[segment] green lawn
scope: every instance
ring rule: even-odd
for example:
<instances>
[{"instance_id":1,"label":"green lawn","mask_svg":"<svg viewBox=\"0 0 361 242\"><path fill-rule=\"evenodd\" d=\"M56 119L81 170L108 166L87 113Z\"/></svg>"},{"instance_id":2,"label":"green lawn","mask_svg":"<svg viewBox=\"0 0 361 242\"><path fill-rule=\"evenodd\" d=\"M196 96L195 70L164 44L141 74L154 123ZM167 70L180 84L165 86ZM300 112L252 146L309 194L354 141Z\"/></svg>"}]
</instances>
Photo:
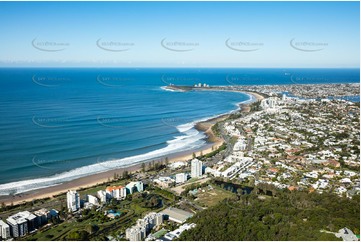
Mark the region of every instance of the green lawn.
<instances>
[{"instance_id":1,"label":"green lawn","mask_svg":"<svg viewBox=\"0 0 361 242\"><path fill-rule=\"evenodd\" d=\"M59 225L50 227L50 229L38 231L38 232L31 236L27 236L26 239L27 240L34 240L43 241L52 240L56 240L62 236L63 235L67 233L72 229L73 229L76 224L72 223L67 223L65 222Z\"/></svg>"},{"instance_id":2,"label":"green lawn","mask_svg":"<svg viewBox=\"0 0 361 242\"><path fill-rule=\"evenodd\" d=\"M217 204L221 201L227 198L230 198L235 196L235 194L215 186L214 186L212 190L209 190L208 187L206 187L204 188L205 192L199 191L196 196L197 196L196 202L200 203L200 205L205 204L208 208Z\"/></svg>"},{"instance_id":3,"label":"green lawn","mask_svg":"<svg viewBox=\"0 0 361 242\"><path fill-rule=\"evenodd\" d=\"M89 195L96 195L97 193L97 191L101 190L105 190L106 186L102 185L100 186L98 186L91 188L81 191L79 191L80 195L80 196Z\"/></svg>"},{"instance_id":4,"label":"green lawn","mask_svg":"<svg viewBox=\"0 0 361 242\"><path fill-rule=\"evenodd\" d=\"M157 232L153 234L156 239L157 237L157 239L161 237L167 233L167 230L166 229L162 229Z\"/></svg>"},{"instance_id":5,"label":"green lawn","mask_svg":"<svg viewBox=\"0 0 361 242\"><path fill-rule=\"evenodd\" d=\"M90 219L85 220L81 222L74 221L70 222L64 222L61 224L55 226L49 227L51 228L45 231L40 231L33 235L29 236L26 237L26 240L39 240L43 241L50 240L64 240L66 235L72 230L76 228L76 229L80 230L81 229L86 229L86 226L90 224L96 224L98 225L100 229L102 229L116 225L118 222L119 224L123 221L129 218L134 216L134 214L133 210L127 210L127 212L124 216L122 213L122 216L104 223L99 223L95 217L91 217Z\"/></svg>"},{"instance_id":6,"label":"green lawn","mask_svg":"<svg viewBox=\"0 0 361 242\"><path fill-rule=\"evenodd\" d=\"M157 208L152 208L142 207L142 198L133 198L132 201L128 200L120 201L114 204L110 204L100 212L90 211L88 215L83 216L82 221L78 219L73 218L68 221L65 221L60 224L47 227L41 229L37 232L20 239L25 240L39 241L60 240L65 240L70 231L75 229L79 231L88 229L90 224L98 225L98 231L91 235L89 239L103 238L102 235L119 234L124 233L125 229L133 225L137 219L152 211L158 211L164 209L163 207ZM111 208L122 212L122 216L111 220L103 216L104 211ZM106 187L104 186L99 186L82 191L83 194L90 194ZM163 204L170 202L166 197L166 196L162 196ZM162 193L157 190L149 192L152 194ZM165 195L169 195L166 191Z\"/></svg>"}]
</instances>

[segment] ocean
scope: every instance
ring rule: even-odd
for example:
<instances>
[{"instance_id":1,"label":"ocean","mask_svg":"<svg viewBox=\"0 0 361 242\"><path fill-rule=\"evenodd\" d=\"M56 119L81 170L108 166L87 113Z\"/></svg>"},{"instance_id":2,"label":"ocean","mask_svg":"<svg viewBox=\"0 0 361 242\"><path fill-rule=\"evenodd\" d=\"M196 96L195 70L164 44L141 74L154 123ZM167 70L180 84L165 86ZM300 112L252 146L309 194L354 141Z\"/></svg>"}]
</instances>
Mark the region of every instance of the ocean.
<instances>
[{"instance_id":1,"label":"ocean","mask_svg":"<svg viewBox=\"0 0 361 242\"><path fill-rule=\"evenodd\" d=\"M209 69L135 68L131 69L117 68L1 68L0 76L0 195L14 194L54 185L92 174L128 166L150 160L164 158L173 153L194 150L206 145L205 135L193 128L196 122L236 110L239 103L250 101L250 96L242 93L201 91L181 92L165 90L163 87L171 83L177 85L191 85L202 83L213 85L258 85L330 83L359 83L359 69Z\"/></svg>"}]
</instances>

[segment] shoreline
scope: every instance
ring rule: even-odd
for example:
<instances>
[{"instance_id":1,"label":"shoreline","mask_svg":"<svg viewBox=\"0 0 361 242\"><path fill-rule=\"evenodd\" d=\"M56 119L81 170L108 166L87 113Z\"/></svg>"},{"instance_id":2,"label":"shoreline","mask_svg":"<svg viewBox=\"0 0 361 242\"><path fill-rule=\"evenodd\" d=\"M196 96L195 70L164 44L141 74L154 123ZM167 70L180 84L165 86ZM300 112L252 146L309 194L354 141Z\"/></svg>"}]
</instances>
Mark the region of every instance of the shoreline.
<instances>
[{"instance_id":1,"label":"shoreline","mask_svg":"<svg viewBox=\"0 0 361 242\"><path fill-rule=\"evenodd\" d=\"M4 195L0 196L0 202L4 202L6 205L13 204L19 204L37 199L51 198L55 196L68 191L69 190L77 190L85 188L89 188L107 182L112 179L114 173L121 174L125 171L133 173L141 171L141 163L126 167L120 168L94 174L75 179L74 180L51 186L45 188L41 188L13 195ZM212 130L213 125L228 118L232 112L219 115L203 121L197 122L194 126L195 129L206 134L207 138L206 137L207 144L200 148L192 150L180 152L176 152L167 156L169 159L169 163L180 161L186 161L193 158L193 153L203 153L203 155L210 153L220 147L225 141L215 135ZM264 99L265 98L257 93L249 92L233 91L236 92L245 93L250 96L250 100L239 103L236 111L249 112L251 103ZM160 163L159 159L155 162ZM146 162L147 166L150 162Z\"/></svg>"}]
</instances>

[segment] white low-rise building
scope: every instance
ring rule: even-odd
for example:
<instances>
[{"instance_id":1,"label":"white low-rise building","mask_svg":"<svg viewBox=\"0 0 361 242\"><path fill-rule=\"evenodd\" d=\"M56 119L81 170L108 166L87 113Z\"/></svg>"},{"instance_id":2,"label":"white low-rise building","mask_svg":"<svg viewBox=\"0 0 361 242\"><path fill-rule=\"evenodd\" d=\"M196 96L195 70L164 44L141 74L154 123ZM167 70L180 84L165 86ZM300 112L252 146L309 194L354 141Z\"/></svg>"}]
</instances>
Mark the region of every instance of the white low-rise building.
<instances>
[{"instance_id":1,"label":"white low-rise building","mask_svg":"<svg viewBox=\"0 0 361 242\"><path fill-rule=\"evenodd\" d=\"M359 239L357 237L351 230L347 228L342 228L344 229L340 229L335 235L337 238L342 238L344 242L345 241L359 241Z\"/></svg>"},{"instance_id":2,"label":"white low-rise building","mask_svg":"<svg viewBox=\"0 0 361 242\"><path fill-rule=\"evenodd\" d=\"M99 198L101 203L107 203L107 195L106 191L102 190L99 190L97 193L98 198Z\"/></svg>"},{"instance_id":3,"label":"white low-rise building","mask_svg":"<svg viewBox=\"0 0 361 242\"><path fill-rule=\"evenodd\" d=\"M175 180L169 177L159 177L153 180L153 182L159 186L163 188L168 188L174 185L175 184Z\"/></svg>"},{"instance_id":4,"label":"white low-rise building","mask_svg":"<svg viewBox=\"0 0 361 242\"><path fill-rule=\"evenodd\" d=\"M353 171L345 170L344 173L344 175L349 177L353 177L357 175L357 173Z\"/></svg>"},{"instance_id":5,"label":"white low-rise building","mask_svg":"<svg viewBox=\"0 0 361 242\"><path fill-rule=\"evenodd\" d=\"M89 203L94 205L97 206L99 205L98 197L97 199L96 197L91 195L87 195L87 199Z\"/></svg>"},{"instance_id":6,"label":"white low-rise building","mask_svg":"<svg viewBox=\"0 0 361 242\"><path fill-rule=\"evenodd\" d=\"M341 186L339 188L338 186L335 190L336 193L338 194L342 194L348 191L347 190L345 187Z\"/></svg>"},{"instance_id":7,"label":"white low-rise building","mask_svg":"<svg viewBox=\"0 0 361 242\"><path fill-rule=\"evenodd\" d=\"M187 166L187 163L182 161L178 161L176 162L171 163L167 166L172 169L177 169Z\"/></svg>"},{"instance_id":8,"label":"white low-rise building","mask_svg":"<svg viewBox=\"0 0 361 242\"><path fill-rule=\"evenodd\" d=\"M188 177L189 176L185 173L180 173L176 174L175 178L175 182L178 183L183 183L187 181Z\"/></svg>"},{"instance_id":9,"label":"white low-rise building","mask_svg":"<svg viewBox=\"0 0 361 242\"><path fill-rule=\"evenodd\" d=\"M243 137L239 139L238 140L235 144L233 148L234 151L242 151L246 149L247 145L247 142Z\"/></svg>"},{"instance_id":10,"label":"white low-rise building","mask_svg":"<svg viewBox=\"0 0 361 242\"><path fill-rule=\"evenodd\" d=\"M215 177L220 177L222 174L223 173L219 171L211 168L210 167L206 167L205 169L205 173L208 174L210 174L214 176Z\"/></svg>"},{"instance_id":11,"label":"white low-rise building","mask_svg":"<svg viewBox=\"0 0 361 242\"><path fill-rule=\"evenodd\" d=\"M106 188L106 192L110 198L114 198L118 200L126 198L127 192L126 193L126 188L123 186L111 186Z\"/></svg>"},{"instance_id":12,"label":"white low-rise building","mask_svg":"<svg viewBox=\"0 0 361 242\"><path fill-rule=\"evenodd\" d=\"M318 177L318 173L313 171L311 172L307 172L303 174L305 177L317 179Z\"/></svg>"},{"instance_id":13,"label":"white low-rise building","mask_svg":"<svg viewBox=\"0 0 361 242\"><path fill-rule=\"evenodd\" d=\"M135 192L143 192L144 188L143 182L141 181L137 181L135 182L131 182L126 185L126 192L130 194L133 194Z\"/></svg>"},{"instance_id":14,"label":"white low-rise building","mask_svg":"<svg viewBox=\"0 0 361 242\"><path fill-rule=\"evenodd\" d=\"M165 239L172 240L176 238L179 238L182 233L187 230L194 228L197 225L193 223L191 224L189 224L185 223L175 230L168 233L163 237L167 238Z\"/></svg>"},{"instance_id":15,"label":"white low-rise building","mask_svg":"<svg viewBox=\"0 0 361 242\"><path fill-rule=\"evenodd\" d=\"M351 182L350 178L344 178L340 180L341 183L346 184L350 184L352 181Z\"/></svg>"}]
</instances>

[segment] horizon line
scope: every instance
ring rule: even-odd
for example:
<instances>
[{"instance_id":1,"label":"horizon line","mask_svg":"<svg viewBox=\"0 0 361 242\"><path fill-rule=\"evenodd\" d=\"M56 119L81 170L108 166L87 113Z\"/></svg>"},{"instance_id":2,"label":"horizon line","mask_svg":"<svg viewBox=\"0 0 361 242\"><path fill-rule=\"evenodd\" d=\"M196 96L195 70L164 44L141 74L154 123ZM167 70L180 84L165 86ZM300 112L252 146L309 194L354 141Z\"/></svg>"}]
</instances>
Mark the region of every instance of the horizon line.
<instances>
[{"instance_id":1,"label":"horizon line","mask_svg":"<svg viewBox=\"0 0 361 242\"><path fill-rule=\"evenodd\" d=\"M163 66L157 67L146 67L142 66L128 67L123 66L119 67L111 66L0 66L0 68L60 68L85 68L83 69L92 68L101 68L116 69L114 68L123 69L285 69L283 68L292 69L360 69L360 66L354 67L217 67L219 66L213 67L196 67L192 66L186 67L161 67Z\"/></svg>"}]
</instances>

